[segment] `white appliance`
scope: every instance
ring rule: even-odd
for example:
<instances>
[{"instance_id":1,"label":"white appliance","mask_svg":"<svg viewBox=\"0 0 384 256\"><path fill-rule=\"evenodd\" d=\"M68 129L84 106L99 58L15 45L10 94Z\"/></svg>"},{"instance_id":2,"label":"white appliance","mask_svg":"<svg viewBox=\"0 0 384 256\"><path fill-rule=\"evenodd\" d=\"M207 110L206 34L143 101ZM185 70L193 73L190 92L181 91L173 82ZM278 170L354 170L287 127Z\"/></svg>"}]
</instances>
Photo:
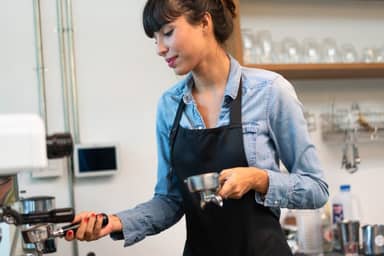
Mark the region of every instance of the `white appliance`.
<instances>
[{"instance_id":1,"label":"white appliance","mask_svg":"<svg viewBox=\"0 0 384 256\"><path fill-rule=\"evenodd\" d=\"M39 116L34 114L10 114L4 115L0 115L0 176L16 174L21 171L27 170L29 171L47 167L46 135L43 122Z\"/></svg>"}]
</instances>

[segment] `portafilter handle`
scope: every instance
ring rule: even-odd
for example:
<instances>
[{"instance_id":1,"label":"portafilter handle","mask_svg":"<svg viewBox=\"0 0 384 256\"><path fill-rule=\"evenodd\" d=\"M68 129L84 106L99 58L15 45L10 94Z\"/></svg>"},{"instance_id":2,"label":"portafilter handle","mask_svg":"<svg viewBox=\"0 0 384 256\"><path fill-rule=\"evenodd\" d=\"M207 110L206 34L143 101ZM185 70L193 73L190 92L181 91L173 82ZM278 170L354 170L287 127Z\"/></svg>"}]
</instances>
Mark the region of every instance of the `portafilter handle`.
<instances>
[{"instance_id":1,"label":"portafilter handle","mask_svg":"<svg viewBox=\"0 0 384 256\"><path fill-rule=\"evenodd\" d=\"M65 236L69 230L71 230L75 231L79 228L80 224L81 223L73 223L75 224L70 224L62 227L52 232L51 236L54 237L59 237L61 238ZM101 214L103 217L102 223L102 227L105 227L109 222L108 215L104 213L101 213Z\"/></svg>"}]
</instances>

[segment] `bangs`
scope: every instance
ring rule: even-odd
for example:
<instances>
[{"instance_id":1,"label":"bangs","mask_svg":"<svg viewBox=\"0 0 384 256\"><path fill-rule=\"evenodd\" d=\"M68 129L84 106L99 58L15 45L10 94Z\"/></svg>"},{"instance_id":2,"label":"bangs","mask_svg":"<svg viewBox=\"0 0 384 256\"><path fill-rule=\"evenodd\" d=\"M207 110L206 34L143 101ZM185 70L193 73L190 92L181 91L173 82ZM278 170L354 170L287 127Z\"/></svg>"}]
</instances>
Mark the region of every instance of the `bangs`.
<instances>
[{"instance_id":1,"label":"bangs","mask_svg":"<svg viewBox=\"0 0 384 256\"><path fill-rule=\"evenodd\" d=\"M152 38L154 37L154 33L159 31L164 25L173 21L182 15L181 9L177 7L176 1L166 0L149 0L146 4L143 11L143 25L145 32L148 37Z\"/></svg>"}]
</instances>

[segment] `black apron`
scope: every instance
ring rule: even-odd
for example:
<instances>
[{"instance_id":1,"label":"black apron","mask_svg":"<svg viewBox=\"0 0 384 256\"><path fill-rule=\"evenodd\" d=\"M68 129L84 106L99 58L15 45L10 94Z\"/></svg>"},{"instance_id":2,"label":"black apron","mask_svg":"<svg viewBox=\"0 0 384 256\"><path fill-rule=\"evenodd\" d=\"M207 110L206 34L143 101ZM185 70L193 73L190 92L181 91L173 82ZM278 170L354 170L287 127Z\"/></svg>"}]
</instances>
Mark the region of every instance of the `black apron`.
<instances>
[{"instance_id":1,"label":"black apron","mask_svg":"<svg viewBox=\"0 0 384 256\"><path fill-rule=\"evenodd\" d=\"M219 172L224 169L236 167L247 167L248 165L244 151L241 118L241 81L237 97L232 102L230 108L230 124L225 126L215 128L198 130L185 129L179 125L185 104L181 99L170 136L171 156L172 167L169 178L172 179L172 173L176 173L177 182L183 198L183 205L186 216L186 226L187 230L186 241L183 256L281 256L292 255L288 246L277 217L267 208L255 202L255 191L250 191L240 199L233 199L225 200L222 208L209 202L204 209L200 209L200 198L198 193L191 194L183 181L190 176L211 172Z\"/></svg>"}]
</instances>

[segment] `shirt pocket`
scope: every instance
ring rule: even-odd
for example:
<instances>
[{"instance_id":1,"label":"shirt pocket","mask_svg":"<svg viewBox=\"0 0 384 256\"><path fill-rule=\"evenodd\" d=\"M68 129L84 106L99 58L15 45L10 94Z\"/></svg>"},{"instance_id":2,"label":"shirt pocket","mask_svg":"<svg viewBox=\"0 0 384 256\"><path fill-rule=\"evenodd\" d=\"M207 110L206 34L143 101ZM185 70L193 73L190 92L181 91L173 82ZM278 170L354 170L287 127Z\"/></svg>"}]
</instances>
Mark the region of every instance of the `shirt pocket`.
<instances>
[{"instance_id":1,"label":"shirt pocket","mask_svg":"<svg viewBox=\"0 0 384 256\"><path fill-rule=\"evenodd\" d=\"M256 122L243 124L243 129L244 147L249 166L254 166L260 168L265 168L269 169L273 166L274 152L271 147L271 139L269 135L266 123L267 122L260 121Z\"/></svg>"}]
</instances>

